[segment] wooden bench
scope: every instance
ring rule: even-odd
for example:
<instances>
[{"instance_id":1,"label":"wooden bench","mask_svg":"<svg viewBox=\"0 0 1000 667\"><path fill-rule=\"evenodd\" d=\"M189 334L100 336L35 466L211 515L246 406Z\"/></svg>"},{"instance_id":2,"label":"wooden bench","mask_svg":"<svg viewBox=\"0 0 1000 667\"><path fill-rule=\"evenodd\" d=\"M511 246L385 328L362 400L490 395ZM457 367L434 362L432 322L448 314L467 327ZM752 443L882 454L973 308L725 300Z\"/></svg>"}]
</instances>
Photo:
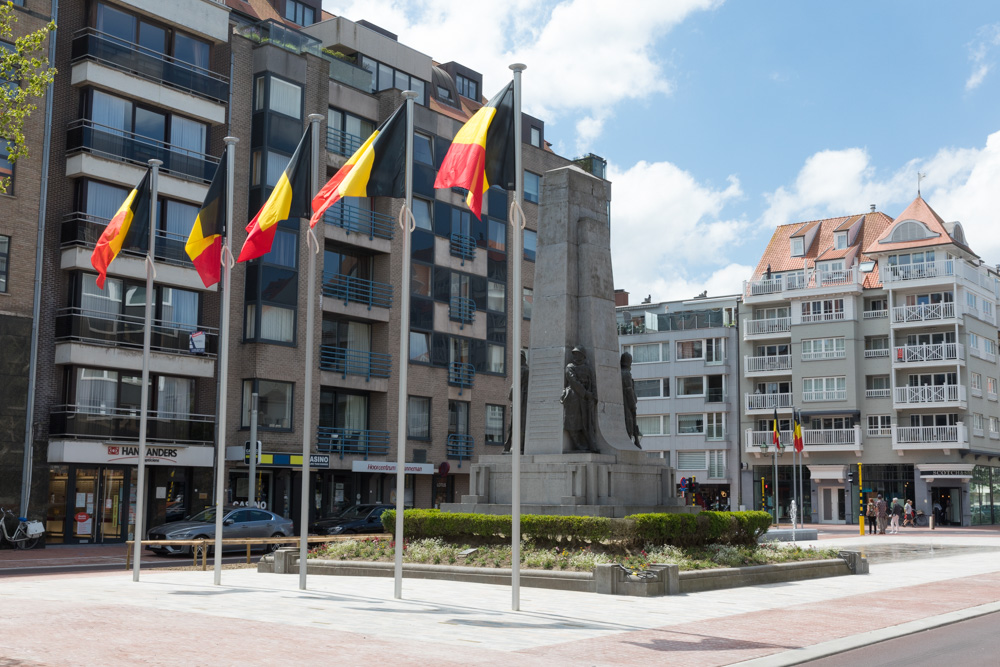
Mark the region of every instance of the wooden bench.
<instances>
[{"instance_id":1,"label":"wooden bench","mask_svg":"<svg viewBox=\"0 0 1000 667\"><path fill-rule=\"evenodd\" d=\"M192 546L193 566L197 568L199 553L202 561L202 571L207 570L207 554L210 547L214 546L215 538L205 538L201 539L175 540L142 540L143 546L149 545ZM252 545L267 545L300 544L301 536L291 536L289 537L243 538L226 538L222 540L223 545L246 545L246 563L250 564ZM308 544L318 544L339 541L348 541L362 539L369 537L382 535L392 537L384 533L380 533L364 535L310 536L306 537ZM134 541L129 539L126 543L126 570L131 569L131 563Z\"/></svg>"}]
</instances>

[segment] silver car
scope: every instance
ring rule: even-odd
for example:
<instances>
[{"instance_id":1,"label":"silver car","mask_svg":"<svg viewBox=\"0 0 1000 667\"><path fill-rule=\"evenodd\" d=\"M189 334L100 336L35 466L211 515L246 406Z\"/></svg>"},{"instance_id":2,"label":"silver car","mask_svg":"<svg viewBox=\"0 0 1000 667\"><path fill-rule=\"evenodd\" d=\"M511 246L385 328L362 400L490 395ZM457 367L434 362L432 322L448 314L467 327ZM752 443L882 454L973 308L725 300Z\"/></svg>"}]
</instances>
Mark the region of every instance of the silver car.
<instances>
[{"instance_id":1,"label":"silver car","mask_svg":"<svg viewBox=\"0 0 1000 667\"><path fill-rule=\"evenodd\" d=\"M223 528L223 538L288 537L294 535L293 521L263 509L229 507L224 509ZM210 507L184 520L168 523L151 528L146 535L148 540L181 540L215 538L216 508ZM192 553L193 546L171 545L146 545L147 549L159 554ZM245 545L232 544L226 546L226 550L245 550ZM278 545L266 545L266 550L273 550Z\"/></svg>"}]
</instances>

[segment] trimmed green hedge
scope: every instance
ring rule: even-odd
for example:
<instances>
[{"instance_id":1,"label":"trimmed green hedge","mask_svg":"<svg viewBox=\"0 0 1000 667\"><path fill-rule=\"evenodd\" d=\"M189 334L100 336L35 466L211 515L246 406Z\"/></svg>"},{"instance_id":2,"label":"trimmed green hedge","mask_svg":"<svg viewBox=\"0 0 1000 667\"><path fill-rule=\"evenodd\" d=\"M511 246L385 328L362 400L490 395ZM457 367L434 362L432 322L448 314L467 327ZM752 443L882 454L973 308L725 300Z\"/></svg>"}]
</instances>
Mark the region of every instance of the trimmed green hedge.
<instances>
[{"instance_id":1,"label":"trimmed green hedge","mask_svg":"<svg viewBox=\"0 0 1000 667\"><path fill-rule=\"evenodd\" d=\"M522 515L521 535L541 543L582 542L616 542L626 544L664 544L682 547L693 547L711 544L755 545L771 524L771 515L766 512L703 512L696 514L638 514L619 519L601 517ZM405 511L404 536L409 539L440 538L450 541L508 542L511 534L511 516L444 512L434 509L415 509ZM385 530L391 534L395 533L395 510L388 510L380 517Z\"/></svg>"}]
</instances>

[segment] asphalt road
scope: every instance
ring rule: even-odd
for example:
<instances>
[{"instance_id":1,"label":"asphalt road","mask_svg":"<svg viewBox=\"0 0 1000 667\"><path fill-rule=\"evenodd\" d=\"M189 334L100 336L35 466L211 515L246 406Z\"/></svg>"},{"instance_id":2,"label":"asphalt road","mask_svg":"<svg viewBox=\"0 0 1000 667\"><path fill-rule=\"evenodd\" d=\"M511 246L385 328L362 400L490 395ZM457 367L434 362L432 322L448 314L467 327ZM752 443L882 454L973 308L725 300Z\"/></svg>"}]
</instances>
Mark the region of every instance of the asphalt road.
<instances>
[{"instance_id":1,"label":"asphalt road","mask_svg":"<svg viewBox=\"0 0 1000 667\"><path fill-rule=\"evenodd\" d=\"M918 667L924 665L965 667L994 666L1000 663L1000 636L997 632L1000 613L994 613L878 643L859 649L822 659L805 663L811 667L864 667L868 666L891 667Z\"/></svg>"}]
</instances>

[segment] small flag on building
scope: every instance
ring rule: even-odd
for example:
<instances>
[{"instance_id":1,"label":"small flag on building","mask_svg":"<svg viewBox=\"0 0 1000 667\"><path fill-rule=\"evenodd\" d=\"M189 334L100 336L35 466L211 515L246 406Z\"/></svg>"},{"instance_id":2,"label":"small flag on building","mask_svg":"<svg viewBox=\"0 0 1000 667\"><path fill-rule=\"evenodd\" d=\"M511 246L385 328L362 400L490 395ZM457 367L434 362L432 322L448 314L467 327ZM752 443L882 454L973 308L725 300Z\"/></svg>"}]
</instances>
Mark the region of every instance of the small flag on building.
<instances>
[{"instance_id":1,"label":"small flag on building","mask_svg":"<svg viewBox=\"0 0 1000 667\"><path fill-rule=\"evenodd\" d=\"M98 272L97 286L103 290L108 268L128 239L149 236L149 218L151 177L148 169L140 182L128 195L101 235L92 254L91 263Z\"/></svg>"}]
</instances>

